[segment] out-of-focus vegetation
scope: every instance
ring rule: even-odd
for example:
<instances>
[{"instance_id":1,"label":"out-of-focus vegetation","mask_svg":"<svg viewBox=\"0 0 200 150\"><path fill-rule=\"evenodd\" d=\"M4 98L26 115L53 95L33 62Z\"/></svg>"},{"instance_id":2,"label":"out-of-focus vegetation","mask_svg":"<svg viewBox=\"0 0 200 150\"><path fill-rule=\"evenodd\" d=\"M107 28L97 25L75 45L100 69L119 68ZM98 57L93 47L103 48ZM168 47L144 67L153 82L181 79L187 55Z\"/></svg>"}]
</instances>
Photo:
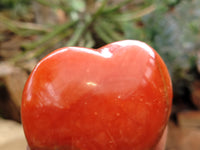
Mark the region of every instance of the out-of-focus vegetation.
<instances>
[{"instance_id":1,"label":"out-of-focus vegetation","mask_svg":"<svg viewBox=\"0 0 200 150\"><path fill-rule=\"evenodd\" d=\"M32 60L38 60L45 55L54 49L66 46L82 46L92 48L97 48L111 42L126 39L132 39L144 41L152 46L164 59L170 71L174 84L174 88L175 94L183 95L189 90L191 82L198 78L196 66L197 52L200 46L200 0L137 0L55 0L37 0L33 1L27 0L0 0L0 43L2 45L13 37L17 42L11 42L12 48L17 49L13 54L5 56L3 50L4 46L0 46L0 60L7 61L15 65L28 69L23 66Z\"/></svg>"}]
</instances>

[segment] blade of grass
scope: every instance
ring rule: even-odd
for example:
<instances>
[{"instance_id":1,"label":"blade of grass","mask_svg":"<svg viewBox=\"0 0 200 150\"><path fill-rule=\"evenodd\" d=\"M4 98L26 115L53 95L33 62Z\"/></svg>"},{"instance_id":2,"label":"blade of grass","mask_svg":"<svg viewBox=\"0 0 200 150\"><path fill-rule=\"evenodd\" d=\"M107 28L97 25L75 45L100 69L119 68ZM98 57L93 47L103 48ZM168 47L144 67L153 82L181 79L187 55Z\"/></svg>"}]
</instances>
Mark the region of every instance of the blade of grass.
<instances>
[{"instance_id":1,"label":"blade of grass","mask_svg":"<svg viewBox=\"0 0 200 150\"><path fill-rule=\"evenodd\" d=\"M12 30L18 33L17 31L20 29L33 30L41 32L50 32L51 30L46 26L39 24L34 23L26 22L15 21L8 18L0 14L0 19L2 24L4 24L8 29L10 26L11 30Z\"/></svg>"},{"instance_id":2,"label":"blade of grass","mask_svg":"<svg viewBox=\"0 0 200 150\"><path fill-rule=\"evenodd\" d=\"M18 35L22 36L26 35L25 31L21 30L17 27L15 25L13 21L7 18L2 15L0 15L0 19L2 24L3 25L8 29L14 33Z\"/></svg>"},{"instance_id":3,"label":"blade of grass","mask_svg":"<svg viewBox=\"0 0 200 150\"><path fill-rule=\"evenodd\" d=\"M156 6L155 5L151 5L151 6L145 8L137 12L132 12L120 14L117 14L113 15L113 19L117 21L122 21L126 22L128 21L132 21L136 19L140 18L146 15L151 13L156 10Z\"/></svg>"},{"instance_id":4,"label":"blade of grass","mask_svg":"<svg viewBox=\"0 0 200 150\"><path fill-rule=\"evenodd\" d=\"M124 0L114 6L111 6L107 8L102 12L104 13L110 13L116 11L129 3L133 1L134 0Z\"/></svg>"},{"instance_id":5,"label":"blade of grass","mask_svg":"<svg viewBox=\"0 0 200 150\"><path fill-rule=\"evenodd\" d=\"M50 42L48 44L41 47L39 47L31 51L26 51L21 53L8 61L12 62L10 63L15 63L22 60L24 61L34 58L38 57L45 52L48 48L52 48L52 46L53 46L60 42L64 39L70 36L72 32L72 30L66 30L68 31L61 34L58 34L60 35L56 38L55 38Z\"/></svg>"},{"instance_id":6,"label":"blade of grass","mask_svg":"<svg viewBox=\"0 0 200 150\"><path fill-rule=\"evenodd\" d=\"M69 7L63 6L65 5L61 5L60 6L59 1L54 1L56 3L52 3L53 1L50 1L50 2L47 0L35 0L42 5L43 5L53 8L58 8L63 10L67 12L70 12L71 10L71 8Z\"/></svg>"},{"instance_id":7,"label":"blade of grass","mask_svg":"<svg viewBox=\"0 0 200 150\"><path fill-rule=\"evenodd\" d=\"M98 9L92 16L92 17L87 18L89 17L85 16L84 20L86 22L81 23L83 22L80 22L75 30L74 34L71 39L67 42L66 46L72 46L76 45L76 44L81 37L90 25L94 22L95 22L95 21L102 12L107 3L108 0L103 0L100 7Z\"/></svg>"},{"instance_id":8,"label":"blade of grass","mask_svg":"<svg viewBox=\"0 0 200 150\"><path fill-rule=\"evenodd\" d=\"M113 42L114 41L111 37L107 35L101 27L101 26L96 25L95 28L94 28L97 34L104 42L109 43Z\"/></svg>"},{"instance_id":9,"label":"blade of grass","mask_svg":"<svg viewBox=\"0 0 200 150\"><path fill-rule=\"evenodd\" d=\"M67 42L66 46L72 46L76 45L82 35L82 33L83 33L85 29L85 25L83 23L79 23L79 25L78 23L73 34L69 41Z\"/></svg>"},{"instance_id":10,"label":"blade of grass","mask_svg":"<svg viewBox=\"0 0 200 150\"><path fill-rule=\"evenodd\" d=\"M68 37L72 34L72 30L68 30L68 32L61 34L50 43L47 45L43 46L43 47L36 50L34 54L34 56L33 54L31 58L39 57L42 53L44 53L47 49L52 47L63 40L64 39Z\"/></svg>"},{"instance_id":11,"label":"blade of grass","mask_svg":"<svg viewBox=\"0 0 200 150\"><path fill-rule=\"evenodd\" d=\"M101 23L97 24L100 25L103 31L109 35L113 40L118 41L124 39L122 34L119 34L115 28L114 29L113 24L111 24L103 20L99 22Z\"/></svg>"},{"instance_id":12,"label":"blade of grass","mask_svg":"<svg viewBox=\"0 0 200 150\"><path fill-rule=\"evenodd\" d=\"M59 26L57 26L55 30L47 34L40 39L32 43L30 43L22 45L22 47L26 50L30 50L34 49L48 41L53 38L57 35L63 32L67 32L65 30L69 29L71 27L75 24L76 24L77 21L70 21L72 22L68 22Z\"/></svg>"},{"instance_id":13,"label":"blade of grass","mask_svg":"<svg viewBox=\"0 0 200 150\"><path fill-rule=\"evenodd\" d=\"M92 37L91 32L88 31L86 34L85 39L86 37L86 40L85 47L90 48L92 48L93 47L95 43Z\"/></svg>"}]
</instances>

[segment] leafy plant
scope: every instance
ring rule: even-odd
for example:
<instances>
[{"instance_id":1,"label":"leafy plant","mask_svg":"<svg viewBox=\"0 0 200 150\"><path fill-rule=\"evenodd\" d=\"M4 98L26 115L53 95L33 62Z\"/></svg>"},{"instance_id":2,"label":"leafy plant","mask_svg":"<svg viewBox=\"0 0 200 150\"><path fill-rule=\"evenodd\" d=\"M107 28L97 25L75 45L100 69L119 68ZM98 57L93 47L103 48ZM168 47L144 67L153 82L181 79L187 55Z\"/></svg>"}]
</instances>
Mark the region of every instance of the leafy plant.
<instances>
[{"instance_id":1,"label":"leafy plant","mask_svg":"<svg viewBox=\"0 0 200 150\"><path fill-rule=\"evenodd\" d=\"M22 45L24 52L32 51L35 54L31 56L34 57L40 56L45 50L54 45L65 46L73 46L75 45L89 47L94 47L101 46L107 43L113 42L119 40L126 39L126 33L124 30L124 26L125 22L132 22L144 16L149 13L153 12L157 7L151 2L147 2L143 1L137 5L130 0L120 1L117 3L113 3L107 0L101 0L82 1L84 0L72 1L68 0L66 1L62 0L56 1L52 1L48 2L44 0L37 0L40 4L56 9L58 8L63 10L69 18L69 19L66 23L50 27L51 32L45 32L41 35L39 39L35 41L30 43L26 43ZM20 59L22 57L17 57L17 60L15 57L15 61ZM133 5L128 9L128 4ZM20 56L24 57L24 53Z\"/></svg>"},{"instance_id":2,"label":"leafy plant","mask_svg":"<svg viewBox=\"0 0 200 150\"><path fill-rule=\"evenodd\" d=\"M1 0L0 3L0 10L3 9L14 8L18 6L18 5L29 4L30 3L29 0L16 0L18 1L14 0Z\"/></svg>"},{"instance_id":3,"label":"leafy plant","mask_svg":"<svg viewBox=\"0 0 200 150\"><path fill-rule=\"evenodd\" d=\"M22 36L29 36L35 34L39 35L37 39L29 43L25 43L21 46L24 50L20 56L16 56L12 61L16 62L22 59L28 60L34 57L39 57L44 54L48 53L47 49L53 49L65 46L82 46L92 48L96 48L108 43L125 39L132 39L141 40L148 43L159 52L164 59L170 69L171 75L176 74L176 69L180 69L182 73L187 75L188 70L194 62L189 60L194 60L195 50L199 47L198 43L199 39L199 29L200 24L198 20L200 3L198 0L191 1L171 0L163 0L165 1L155 0L142 1L122 0L117 1L109 0L79 0L75 1L67 0L60 0L56 1L52 0L47 1L45 0L37 0L37 2L53 10L62 9L62 10L68 18L66 22L62 24L52 25L41 25L35 24L31 30L24 25L18 26L19 23L4 17L0 16L1 20L4 20L5 25L14 32ZM185 76L187 78L191 77Z\"/></svg>"}]
</instances>

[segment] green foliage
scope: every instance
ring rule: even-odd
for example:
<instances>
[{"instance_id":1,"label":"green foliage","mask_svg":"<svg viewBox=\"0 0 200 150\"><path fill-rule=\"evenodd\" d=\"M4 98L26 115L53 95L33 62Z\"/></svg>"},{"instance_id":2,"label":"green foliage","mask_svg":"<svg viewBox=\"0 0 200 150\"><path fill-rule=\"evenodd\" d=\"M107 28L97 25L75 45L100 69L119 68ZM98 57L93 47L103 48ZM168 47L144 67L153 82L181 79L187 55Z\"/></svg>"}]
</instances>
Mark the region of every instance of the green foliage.
<instances>
[{"instance_id":1,"label":"green foliage","mask_svg":"<svg viewBox=\"0 0 200 150\"><path fill-rule=\"evenodd\" d=\"M30 3L30 1L28 0L1 0L0 3L0 10L5 9L19 7L19 5L26 5Z\"/></svg>"},{"instance_id":2,"label":"green foliage","mask_svg":"<svg viewBox=\"0 0 200 150\"><path fill-rule=\"evenodd\" d=\"M199 22L200 15L199 11L200 5L200 0L195 0L191 1L187 0L142 0L138 2L131 0L120 0L116 2L113 0L66 0L35 0L39 3L55 10L61 8L68 18L68 22L51 27L51 32L46 32L40 33L40 37L38 40L23 44L22 47L24 48L23 57L27 52L31 51L36 54L32 55L32 57L39 56L45 52L45 50L54 45L59 45L59 47L66 46L78 46L95 47L95 48L114 41L126 39L131 39L140 40L149 43L164 59L172 75L177 75L177 72L187 78L187 73L190 68L194 68L195 50L199 48L200 32L200 20ZM24 4L28 4L29 0L21 0L16 2L15 0L1 0L0 6L7 7L16 7L19 3ZM14 30L17 35L19 33L15 26Z\"/></svg>"},{"instance_id":3,"label":"green foliage","mask_svg":"<svg viewBox=\"0 0 200 150\"><path fill-rule=\"evenodd\" d=\"M22 20L30 19L29 18L29 16L27 15L29 11L30 8L29 7L31 3L30 4L30 0L0 0L0 11L2 11L9 10L10 14L10 17L13 18L17 19L21 18L19 19L23 18Z\"/></svg>"},{"instance_id":4,"label":"green foliage","mask_svg":"<svg viewBox=\"0 0 200 150\"><path fill-rule=\"evenodd\" d=\"M169 11L165 13L161 14L155 12L143 18L144 24L145 24L145 28L148 38L152 43L154 48L160 53L168 65L168 66L172 72L177 68L182 68L182 70L188 70L190 67L190 57L194 57L193 56L198 45L198 41L200 40L199 31L200 24L199 20L200 14L197 12L200 6L200 2L196 0L192 2L186 1L179 3L173 11Z\"/></svg>"},{"instance_id":5,"label":"green foliage","mask_svg":"<svg viewBox=\"0 0 200 150\"><path fill-rule=\"evenodd\" d=\"M194 63L196 59L195 55L198 48L199 50L200 32L200 23L199 19L200 15L199 10L200 5L200 1L195 0L193 1L164 1L154 4L156 8L155 10L137 19L123 22L121 24L123 28L123 31L125 38L132 39L141 40L146 42L150 44L153 48L157 50L164 60L168 67L173 78L184 78L188 80L192 80L191 76L187 73L192 67L194 70ZM173 8L169 6L173 3Z\"/></svg>"}]
</instances>

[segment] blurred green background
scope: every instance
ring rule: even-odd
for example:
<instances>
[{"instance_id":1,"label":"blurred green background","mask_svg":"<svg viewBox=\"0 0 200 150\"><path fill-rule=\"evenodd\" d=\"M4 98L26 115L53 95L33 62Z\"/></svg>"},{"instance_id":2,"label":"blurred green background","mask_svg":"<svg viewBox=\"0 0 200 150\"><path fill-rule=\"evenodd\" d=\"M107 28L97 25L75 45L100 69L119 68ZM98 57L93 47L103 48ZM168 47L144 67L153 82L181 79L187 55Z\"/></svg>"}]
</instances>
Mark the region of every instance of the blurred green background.
<instances>
[{"instance_id":1,"label":"blurred green background","mask_svg":"<svg viewBox=\"0 0 200 150\"><path fill-rule=\"evenodd\" d=\"M66 46L77 46L93 48L98 48L108 43L120 40L129 39L140 40L145 42L152 46L161 56L164 60L168 68L173 81L174 95L174 100L171 118L175 123L178 123L178 113L185 111L198 111L200 108L200 23L200 0L104 0L17 0L1 0L0 3L0 116L7 119L11 119L20 122L20 112L21 96L24 84L30 73L33 68L40 59L55 49Z\"/></svg>"}]
</instances>

